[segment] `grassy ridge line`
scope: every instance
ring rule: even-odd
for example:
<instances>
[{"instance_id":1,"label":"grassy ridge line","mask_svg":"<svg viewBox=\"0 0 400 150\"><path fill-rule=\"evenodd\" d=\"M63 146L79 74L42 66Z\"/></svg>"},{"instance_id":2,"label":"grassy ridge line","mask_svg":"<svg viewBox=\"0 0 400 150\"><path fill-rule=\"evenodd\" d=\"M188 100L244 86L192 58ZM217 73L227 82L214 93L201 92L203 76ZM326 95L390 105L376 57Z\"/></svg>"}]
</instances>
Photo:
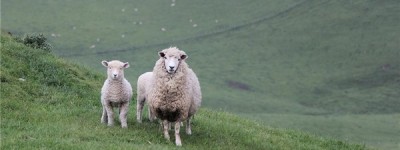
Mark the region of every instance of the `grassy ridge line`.
<instances>
[{"instance_id":1,"label":"grassy ridge line","mask_svg":"<svg viewBox=\"0 0 400 150\"><path fill-rule=\"evenodd\" d=\"M141 46L136 46L127 48L111 50L95 52L96 53L87 53L69 54L59 55L62 57L75 57L79 56L96 55L101 55L118 52L124 52L141 49L147 49L157 47L162 47L169 46L172 44L177 44L186 42L191 41L198 40L230 32L242 29L243 28L249 27L253 25L259 24L266 21L270 20L288 13L294 9L303 5L307 2L312 1L310 0L303 0L290 6L286 9L279 12L275 14L267 15L265 17L257 18L253 20L245 22L245 23L233 25L230 27L219 30L214 31L210 31L205 33L190 37L188 37L176 40L153 44ZM323 3L328 2L327 0Z\"/></svg>"},{"instance_id":2,"label":"grassy ridge line","mask_svg":"<svg viewBox=\"0 0 400 150\"><path fill-rule=\"evenodd\" d=\"M129 116L128 129L121 129L118 122L115 127L108 127L100 123L101 106L99 100L99 90L104 79L104 75L93 73L89 70L69 63L39 49L33 49L16 42L9 37L2 35L1 40L1 110L1 149L177 149L172 142L166 142L159 130L159 124L146 121L142 124L138 124L134 121L135 103L132 103ZM311 135L295 131L270 128L225 112L217 112L202 108L193 122L193 135L189 136L182 134L184 148L191 149L366 149L365 146L349 144L345 142L321 138Z\"/></svg>"}]
</instances>

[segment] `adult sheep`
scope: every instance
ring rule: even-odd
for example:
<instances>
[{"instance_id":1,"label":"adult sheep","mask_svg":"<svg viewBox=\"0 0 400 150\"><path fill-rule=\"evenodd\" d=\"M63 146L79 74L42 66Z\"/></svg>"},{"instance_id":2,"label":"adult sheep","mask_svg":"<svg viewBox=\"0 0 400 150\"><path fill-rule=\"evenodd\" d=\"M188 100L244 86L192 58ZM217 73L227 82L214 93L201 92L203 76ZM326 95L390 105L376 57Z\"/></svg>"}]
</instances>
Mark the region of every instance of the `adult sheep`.
<instances>
[{"instance_id":1,"label":"adult sheep","mask_svg":"<svg viewBox=\"0 0 400 150\"><path fill-rule=\"evenodd\" d=\"M175 47L170 47L172 48L165 49L159 52L160 59L156 63L152 73L146 73L142 75L143 78L148 80L146 88L147 92L146 98L150 107L150 113L154 115L161 120L163 128L164 137L168 140L170 139L168 131L169 127L169 123L175 122L175 142L177 146L182 146L181 139L179 134L180 130L180 123L186 120L186 132L189 136L191 133L191 123L190 125L191 118L197 111L201 104L201 91L199 82L197 76L189 67L185 61L188 57L184 51L182 51Z\"/></svg>"},{"instance_id":2,"label":"adult sheep","mask_svg":"<svg viewBox=\"0 0 400 150\"><path fill-rule=\"evenodd\" d=\"M113 106L119 107L119 116L122 128L127 128L127 116L129 108L129 104L132 96L132 88L129 82L125 79L124 74L124 69L129 67L129 62L124 63L118 60L114 60L109 62L106 61L102 61L103 66L107 67L107 73L108 77L105 81L101 90L101 102L103 107L103 111L101 119L101 123L108 123L108 126L112 126L114 124L113 111Z\"/></svg>"}]
</instances>

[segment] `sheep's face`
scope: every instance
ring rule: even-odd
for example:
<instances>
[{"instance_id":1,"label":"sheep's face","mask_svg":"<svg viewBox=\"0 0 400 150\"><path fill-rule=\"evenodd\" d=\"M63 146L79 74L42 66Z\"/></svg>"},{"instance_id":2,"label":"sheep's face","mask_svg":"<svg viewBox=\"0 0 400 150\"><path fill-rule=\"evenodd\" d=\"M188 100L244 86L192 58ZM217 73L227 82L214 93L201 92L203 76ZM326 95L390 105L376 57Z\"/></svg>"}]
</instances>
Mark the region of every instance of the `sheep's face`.
<instances>
[{"instance_id":1,"label":"sheep's face","mask_svg":"<svg viewBox=\"0 0 400 150\"><path fill-rule=\"evenodd\" d=\"M166 71L170 74L171 74L175 73L179 66L181 61L183 61L188 58L185 52L181 51L174 47L172 48L166 49L159 52L159 56L163 59L164 59L164 63Z\"/></svg>"},{"instance_id":2,"label":"sheep's face","mask_svg":"<svg viewBox=\"0 0 400 150\"><path fill-rule=\"evenodd\" d=\"M109 62L105 61L102 61L103 67L104 65L107 69L108 78L111 79L115 80L119 80L124 78L124 69L129 67L129 63L128 62L124 63L120 61L116 60L114 60Z\"/></svg>"}]
</instances>

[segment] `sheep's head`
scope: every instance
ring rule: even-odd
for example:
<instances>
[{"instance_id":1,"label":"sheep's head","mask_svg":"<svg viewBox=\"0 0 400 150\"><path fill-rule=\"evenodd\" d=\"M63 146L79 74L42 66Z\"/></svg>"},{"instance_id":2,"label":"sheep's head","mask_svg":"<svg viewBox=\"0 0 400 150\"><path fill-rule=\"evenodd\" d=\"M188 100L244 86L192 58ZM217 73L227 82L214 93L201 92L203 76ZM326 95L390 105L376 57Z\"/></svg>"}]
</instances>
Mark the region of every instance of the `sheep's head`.
<instances>
[{"instance_id":1,"label":"sheep's head","mask_svg":"<svg viewBox=\"0 0 400 150\"><path fill-rule=\"evenodd\" d=\"M128 62L124 63L120 61L116 60L110 61L108 62L103 60L101 63L103 63L101 64L107 68L107 70L108 78L111 79L115 80L119 80L124 78L124 69L129 67L129 63Z\"/></svg>"},{"instance_id":2,"label":"sheep's head","mask_svg":"<svg viewBox=\"0 0 400 150\"><path fill-rule=\"evenodd\" d=\"M179 66L181 62L188 58L188 57L185 52L180 50L175 47L170 47L172 48L165 49L159 52L159 56L163 59L164 59L164 63L166 71L170 74L171 74L175 73Z\"/></svg>"}]
</instances>

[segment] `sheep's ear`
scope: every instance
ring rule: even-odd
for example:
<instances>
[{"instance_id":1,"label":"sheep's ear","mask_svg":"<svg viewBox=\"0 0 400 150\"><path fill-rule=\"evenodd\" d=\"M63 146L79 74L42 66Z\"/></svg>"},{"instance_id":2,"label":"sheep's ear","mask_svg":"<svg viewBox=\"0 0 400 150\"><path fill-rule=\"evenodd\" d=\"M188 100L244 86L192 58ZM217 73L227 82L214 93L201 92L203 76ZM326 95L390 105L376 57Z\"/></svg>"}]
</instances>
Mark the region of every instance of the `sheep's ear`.
<instances>
[{"instance_id":1,"label":"sheep's ear","mask_svg":"<svg viewBox=\"0 0 400 150\"><path fill-rule=\"evenodd\" d=\"M165 53L162 51L161 51L158 53L160 57L165 57Z\"/></svg>"},{"instance_id":2,"label":"sheep's ear","mask_svg":"<svg viewBox=\"0 0 400 150\"><path fill-rule=\"evenodd\" d=\"M128 62L127 62L125 63L124 63L123 67L126 68L128 68L130 66Z\"/></svg>"},{"instance_id":3,"label":"sheep's ear","mask_svg":"<svg viewBox=\"0 0 400 150\"><path fill-rule=\"evenodd\" d=\"M104 60L101 62L103 66L108 67L108 62Z\"/></svg>"},{"instance_id":4,"label":"sheep's ear","mask_svg":"<svg viewBox=\"0 0 400 150\"><path fill-rule=\"evenodd\" d=\"M189 57L185 54L182 54L181 56L181 60L184 60L188 58Z\"/></svg>"}]
</instances>

